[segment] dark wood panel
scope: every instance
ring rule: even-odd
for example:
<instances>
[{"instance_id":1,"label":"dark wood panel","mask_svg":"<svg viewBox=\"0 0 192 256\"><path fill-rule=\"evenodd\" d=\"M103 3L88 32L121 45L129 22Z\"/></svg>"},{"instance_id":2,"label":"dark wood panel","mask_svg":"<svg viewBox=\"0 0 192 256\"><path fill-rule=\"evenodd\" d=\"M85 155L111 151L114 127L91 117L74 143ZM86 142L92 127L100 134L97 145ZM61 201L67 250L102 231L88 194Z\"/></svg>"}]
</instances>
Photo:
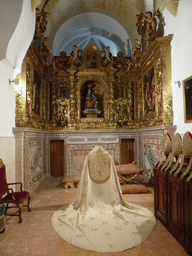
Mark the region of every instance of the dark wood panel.
<instances>
[{"instance_id":1,"label":"dark wood panel","mask_svg":"<svg viewBox=\"0 0 192 256\"><path fill-rule=\"evenodd\" d=\"M185 232L185 236L186 238L185 245L186 251L190 254L188 255L192 255L192 183L187 183L189 182L184 181L184 214Z\"/></svg>"},{"instance_id":2,"label":"dark wood panel","mask_svg":"<svg viewBox=\"0 0 192 256\"><path fill-rule=\"evenodd\" d=\"M183 182L179 178L169 175L168 178L168 224L169 228L173 235L177 237L177 238L181 244L184 244L184 232L183 209Z\"/></svg>"},{"instance_id":3,"label":"dark wood panel","mask_svg":"<svg viewBox=\"0 0 192 256\"><path fill-rule=\"evenodd\" d=\"M154 169L154 193L155 211L155 215L165 226L170 232L180 243L185 249L188 254L192 256L192 183L188 182L179 178L180 177L175 177L169 174L169 171L165 174L160 171L162 170ZM184 173L186 166L182 170Z\"/></svg>"},{"instance_id":4,"label":"dark wood panel","mask_svg":"<svg viewBox=\"0 0 192 256\"><path fill-rule=\"evenodd\" d=\"M155 209L155 213L156 217L162 221L164 225L167 225L167 195L166 197L167 191L166 178L166 174L162 173L160 170L156 170L155 173L155 184L154 193Z\"/></svg>"},{"instance_id":5,"label":"dark wood panel","mask_svg":"<svg viewBox=\"0 0 192 256\"><path fill-rule=\"evenodd\" d=\"M121 164L125 164L132 163L135 159L135 140L133 139L122 139L121 142Z\"/></svg>"},{"instance_id":6,"label":"dark wood panel","mask_svg":"<svg viewBox=\"0 0 192 256\"><path fill-rule=\"evenodd\" d=\"M63 176L64 174L64 140L51 140L50 143L50 175L53 176Z\"/></svg>"},{"instance_id":7,"label":"dark wood panel","mask_svg":"<svg viewBox=\"0 0 192 256\"><path fill-rule=\"evenodd\" d=\"M188 217L189 223L189 228L188 243L188 249L190 253L191 256L192 254L192 183L189 183L188 186L188 191L189 197L188 195L189 207L189 213Z\"/></svg>"},{"instance_id":8,"label":"dark wood panel","mask_svg":"<svg viewBox=\"0 0 192 256\"><path fill-rule=\"evenodd\" d=\"M159 185L159 210L160 210L162 214L163 214L167 213L165 211L165 179L160 177L159 177L158 181Z\"/></svg>"}]
</instances>

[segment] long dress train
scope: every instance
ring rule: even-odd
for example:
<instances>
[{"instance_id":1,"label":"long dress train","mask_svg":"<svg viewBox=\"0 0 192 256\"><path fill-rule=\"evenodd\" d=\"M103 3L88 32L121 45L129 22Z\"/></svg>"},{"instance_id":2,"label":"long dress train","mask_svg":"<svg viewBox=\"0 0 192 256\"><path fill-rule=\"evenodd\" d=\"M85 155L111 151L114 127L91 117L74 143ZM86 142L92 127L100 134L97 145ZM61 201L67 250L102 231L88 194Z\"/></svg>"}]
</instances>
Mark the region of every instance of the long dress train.
<instances>
[{"instance_id":1,"label":"long dress train","mask_svg":"<svg viewBox=\"0 0 192 256\"><path fill-rule=\"evenodd\" d=\"M153 213L147 209L138 205L126 202L123 198L115 167L114 162L110 155L106 150L99 146L96 146L87 156L85 160L80 183L75 201L66 208L54 212L51 221L56 232L65 240L69 243L84 249L100 252L116 252L125 250L141 244L150 235L156 223L156 221Z\"/></svg>"}]
</instances>

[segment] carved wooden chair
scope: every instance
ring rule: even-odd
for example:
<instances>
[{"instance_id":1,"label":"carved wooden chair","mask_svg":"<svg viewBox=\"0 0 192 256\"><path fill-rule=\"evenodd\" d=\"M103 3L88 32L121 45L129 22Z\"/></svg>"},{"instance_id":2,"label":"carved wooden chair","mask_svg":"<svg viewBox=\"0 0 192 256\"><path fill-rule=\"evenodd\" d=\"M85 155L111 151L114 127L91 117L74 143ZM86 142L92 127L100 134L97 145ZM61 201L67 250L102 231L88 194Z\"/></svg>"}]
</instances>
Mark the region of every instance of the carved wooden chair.
<instances>
[{"instance_id":1,"label":"carved wooden chair","mask_svg":"<svg viewBox=\"0 0 192 256\"><path fill-rule=\"evenodd\" d=\"M136 164L137 161L135 160L130 164L121 164L119 165L117 161L115 161L115 165L117 172L117 174L119 178L120 184L126 183L133 183L137 184L138 182L135 180L139 174L143 174L144 168L142 168L140 169Z\"/></svg>"},{"instance_id":2,"label":"carved wooden chair","mask_svg":"<svg viewBox=\"0 0 192 256\"><path fill-rule=\"evenodd\" d=\"M172 139L169 133L165 133L163 137L161 150L157 159L156 163L154 163L154 168L158 168L157 169L161 168L163 164L164 164L172 150Z\"/></svg>"},{"instance_id":3,"label":"carved wooden chair","mask_svg":"<svg viewBox=\"0 0 192 256\"><path fill-rule=\"evenodd\" d=\"M23 222L22 221L21 215L23 206L27 206L28 208L28 212L32 211L31 210L29 206L30 201L30 197L29 192L25 191L22 190L22 182L8 183L7 184L6 177L5 165L4 165L2 160L0 158L0 204L6 204L5 209L5 215L14 216L19 216L19 223ZM19 214L18 212L11 214L7 214L7 209L10 208L15 208L15 207L19 209ZM10 185L16 185L19 184L20 186L20 191L18 192L14 192L13 189L8 187ZM27 205L23 205L24 200L28 200L28 204ZM8 205L11 204L11 206Z\"/></svg>"}]
</instances>

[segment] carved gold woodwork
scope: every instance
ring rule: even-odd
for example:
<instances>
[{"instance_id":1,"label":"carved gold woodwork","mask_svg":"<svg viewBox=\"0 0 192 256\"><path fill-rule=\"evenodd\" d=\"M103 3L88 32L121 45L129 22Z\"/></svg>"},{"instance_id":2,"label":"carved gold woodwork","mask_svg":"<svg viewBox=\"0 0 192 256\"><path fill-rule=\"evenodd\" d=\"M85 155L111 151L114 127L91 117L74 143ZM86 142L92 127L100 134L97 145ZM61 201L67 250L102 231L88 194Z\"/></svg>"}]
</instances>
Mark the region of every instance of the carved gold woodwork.
<instances>
[{"instance_id":1,"label":"carved gold woodwork","mask_svg":"<svg viewBox=\"0 0 192 256\"><path fill-rule=\"evenodd\" d=\"M170 43L172 39L172 35L165 37L157 38L149 49L142 57L140 62L141 78L139 87L142 87L142 96L137 98L138 102L137 104L139 108L142 101L142 118L139 113L138 119L142 119L141 124L140 122L141 127L146 127L160 125L162 124L167 125L171 125L173 121L172 118L172 99L171 76L171 66ZM149 95L144 95L145 83L145 77L153 69L153 75L154 87L152 90L152 94L154 106L150 108L148 112L145 111L147 102L146 97ZM140 88L137 89L140 90Z\"/></svg>"},{"instance_id":2,"label":"carved gold woodwork","mask_svg":"<svg viewBox=\"0 0 192 256\"><path fill-rule=\"evenodd\" d=\"M138 61L132 70L127 71L125 64L126 60L122 61L123 56L121 54L121 65L113 58L110 63L103 65L102 60L102 52L96 46L88 46L81 51L79 64L73 63L65 54L55 57L49 67L43 62L37 53L32 44L28 51L22 66L22 71L19 76L24 82L24 90L16 91L16 126L32 127L42 129L65 129L69 130L100 129L105 129L126 128L131 129L161 125L172 125L172 114L171 66L171 50L170 43L173 37L171 36L157 38L145 53L140 55ZM40 92L37 96L40 104L38 111L35 111L34 104L34 92L35 78L39 84L39 88ZM87 110L85 100L89 88L91 96L96 98L90 100L91 107ZM151 89L147 83L152 83ZM33 77L35 73L37 78Z\"/></svg>"}]
</instances>

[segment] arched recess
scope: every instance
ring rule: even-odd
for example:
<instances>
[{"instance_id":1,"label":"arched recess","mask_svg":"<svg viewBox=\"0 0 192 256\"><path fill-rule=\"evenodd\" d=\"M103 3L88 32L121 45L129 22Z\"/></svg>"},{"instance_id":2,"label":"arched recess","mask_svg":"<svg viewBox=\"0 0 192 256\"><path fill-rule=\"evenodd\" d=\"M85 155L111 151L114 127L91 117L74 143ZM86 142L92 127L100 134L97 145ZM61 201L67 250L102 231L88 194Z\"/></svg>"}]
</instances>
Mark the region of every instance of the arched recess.
<instances>
[{"instance_id":1,"label":"arched recess","mask_svg":"<svg viewBox=\"0 0 192 256\"><path fill-rule=\"evenodd\" d=\"M52 40L54 39L57 32L61 26L73 17L81 14L90 13L104 14L109 17L117 21L126 31L129 36L131 41L134 42L134 39L138 37L137 31L135 23L136 23L136 14L143 11L143 0L130 0L132 1L123 0L119 1L115 0L107 0L103 1L93 0L85 0L81 1L75 0L71 1L55 0L49 0L44 10L49 13L48 20L47 29L45 33L50 39L49 44L52 45ZM97 19L105 25L111 26L110 22L105 23L103 20ZM87 18L87 23L89 23L91 19ZM115 28L114 31L118 31ZM88 24L85 25L88 26Z\"/></svg>"},{"instance_id":2,"label":"arched recess","mask_svg":"<svg viewBox=\"0 0 192 256\"><path fill-rule=\"evenodd\" d=\"M103 119L106 120L108 119L108 114L106 106L107 103L109 103L110 95L109 85L107 83L107 75L105 74L103 74L100 76L93 74L95 75L90 75L79 77L78 76L78 81L76 85L77 97L78 118L79 122L80 121L81 117L81 95L81 89L84 84L90 81L93 81L99 91L98 93L101 95L102 93L102 97L103 103L102 101L103 107Z\"/></svg>"},{"instance_id":3,"label":"arched recess","mask_svg":"<svg viewBox=\"0 0 192 256\"><path fill-rule=\"evenodd\" d=\"M117 52L120 51L127 55L131 53L131 48L130 38L128 34L122 25L114 19L109 16L104 14L98 13L88 12L90 13L85 13L74 16L62 24L55 35L52 46L52 53L54 56L60 54L58 53L62 51L66 51L70 52L70 44L72 49L73 44L80 46L80 50L81 49L89 44L95 45L101 50L103 50L103 45L108 46L111 41L111 45L116 45L117 47L113 49L113 55L117 57ZM86 42L87 39L90 42Z\"/></svg>"},{"instance_id":4,"label":"arched recess","mask_svg":"<svg viewBox=\"0 0 192 256\"><path fill-rule=\"evenodd\" d=\"M107 31L103 29L92 27L82 27L82 28L74 30L70 33L64 41L60 42L60 44L54 49L58 51L54 53L58 56L61 51L65 51L69 57L70 53L71 55L72 47L73 45L77 45L81 50L85 48L86 46L91 45L97 46L100 50L103 50L106 46L110 45L110 50L113 56L117 56L118 51L119 52L123 52L125 56L128 50L129 53L130 51L130 45L126 46L126 44L120 37L114 34L113 35L111 34ZM126 52L126 48L127 47L129 47Z\"/></svg>"}]
</instances>

